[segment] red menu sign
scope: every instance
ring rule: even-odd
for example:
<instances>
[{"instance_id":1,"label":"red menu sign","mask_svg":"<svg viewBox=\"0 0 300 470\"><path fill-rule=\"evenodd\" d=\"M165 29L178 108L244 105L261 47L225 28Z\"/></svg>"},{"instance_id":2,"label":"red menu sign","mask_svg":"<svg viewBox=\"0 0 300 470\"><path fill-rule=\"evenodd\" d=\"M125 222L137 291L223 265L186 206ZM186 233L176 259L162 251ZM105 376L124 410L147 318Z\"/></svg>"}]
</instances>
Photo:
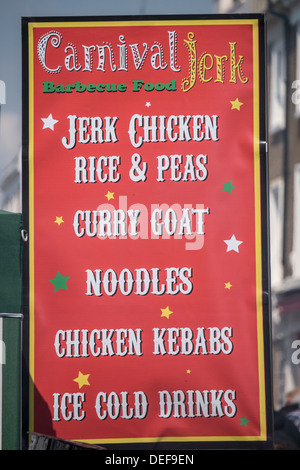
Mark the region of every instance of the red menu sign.
<instances>
[{"instance_id":1,"label":"red menu sign","mask_svg":"<svg viewBox=\"0 0 300 470\"><path fill-rule=\"evenodd\" d=\"M26 85L24 164L28 180L25 190L25 207L28 211L29 249L29 315L30 431L105 446L132 445L167 446L236 445L244 446L265 444L269 441L268 326L268 300L263 299L263 291L267 292L266 191L262 89L264 85L263 19L259 17L211 17L202 18L111 19L25 19L23 26L26 48L24 81Z\"/></svg>"}]
</instances>

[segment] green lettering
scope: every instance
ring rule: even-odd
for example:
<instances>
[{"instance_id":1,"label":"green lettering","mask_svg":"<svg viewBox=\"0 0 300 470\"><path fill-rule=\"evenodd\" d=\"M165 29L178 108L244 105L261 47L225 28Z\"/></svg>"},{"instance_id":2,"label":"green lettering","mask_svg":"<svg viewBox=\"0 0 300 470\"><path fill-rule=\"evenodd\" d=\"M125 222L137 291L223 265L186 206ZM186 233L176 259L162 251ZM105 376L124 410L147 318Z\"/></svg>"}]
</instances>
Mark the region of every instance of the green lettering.
<instances>
[{"instance_id":1,"label":"green lettering","mask_svg":"<svg viewBox=\"0 0 300 470\"><path fill-rule=\"evenodd\" d=\"M67 93L71 93L72 91L73 88L74 90L75 86L74 84L67 84L66 87L66 91Z\"/></svg>"},{"instance_id":2,"label":"green lettering","mask_svg":"<svg viewBox=\"0 0 300 470\"><path fill-rule=\"evenodd\" d=\"M106 85L106 90L109 92L116 92L117 90L116 84L112 84L108 83Z\"/></svg>"},{"instance_id":3,"label":"green lettering","mask_svg":"<svg viewBox=\"0 0 300 470\"><path fill-rule=\"evenodd\" d=\"M133 80L133 87L132 91L134 92L138 92L141 88L144 83L142 80Z\"/></svg>"},{"instance_id":4,"label":"green lettering","mask_svg":"<svg viewBox=\"0 0 300 470\"><path fill-rule=\"evenodd\" d=\"M127 89L127 85L123 83L122 83L118 85L118 91L123 92L125 92Z\"/></svg>"},{"instance_id":5,"label":"green lettering","mask_svg":"<svg viewBox=\"0 0 300 470\"><path fill-rule=\"evenodd\" d=\"M175 91L176 89L176 80L172 79L174 80L172 80L166 84L166 89L169 91Z\"/></svg>"},{"instance_id":6,"label":"green lettering","mask_svg":"<svg viewBox=\"0 0 300 470\"><path fill-rule=\"evenodd\" d=\"M58 84L56 87L55 91L57 92L55 93L63 93L65 92L65 88L63 84Z\"/></svg>"},{"instance_id":7,"label":"green lettering","mask_svg":"<svg viewBox=\"0 0 300 470\"><path fill-rule=\"evenodd\" d=\"M154 88L154 84L153 84L149 82L150 83L146 83L144 86L144 89L147 91L152 91Z\"/></svg>"},{"instance_id":8,"label":"green lettering","mask_svg":"<svg viewBox=\"0 0 300 470\"><path fill-rule=\"evenodd\" d=\"M84 92L86 89L85 85L80 83L79 81L77 82L75 82L76 88L76 92Z\"/></svg>"},{"instance_id":9,"label":"green lettering","mask_svg":"<svg viewBox=\"0 0 300 470\"><path fill-rule=\"evenodd\" d=\"M55 87L53 82L43 82L43 93L53 93L55 91Z\"/></svg>"},{"instance_id":10,"label":"green lettering","mask_svg":"<svg viewBox=\"0 0 300 470\"><path fill-rule=\"evenodd\" d=\"M96 86L96 90L99 92L103 92L105 89L105 88L104 84L98 83Z\"/></svg>"},{"instance_id":11,"label":"green lettering","mask_svg":"<svg viewBox=\"0 0 300 470\"><path fill-rule=\"evenodd\" d=\"M90 92L94 92L95 90L95 85L93 84L88 84L87 87L87 91Z\"/></svg>"},{"instance_id":12,"label":"green lettering","mask_svg":"<svg viewBox=\"0 0 300 470\"><path fill-rule=\"evenodd\" d=\"M157 91L161 91L165 89L165 85L162 83L157 83L155 84L155 88Z\"/></svg>"}]
</instances>

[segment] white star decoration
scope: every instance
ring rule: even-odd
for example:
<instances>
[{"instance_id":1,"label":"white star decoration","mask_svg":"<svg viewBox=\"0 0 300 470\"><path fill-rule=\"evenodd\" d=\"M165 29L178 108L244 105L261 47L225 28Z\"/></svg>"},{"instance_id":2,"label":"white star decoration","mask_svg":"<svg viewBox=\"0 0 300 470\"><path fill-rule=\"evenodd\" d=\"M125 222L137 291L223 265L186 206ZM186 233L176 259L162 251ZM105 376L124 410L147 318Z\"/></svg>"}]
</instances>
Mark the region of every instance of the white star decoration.
<instances>
[{"instance_id":1,"label":"white star decoration","mask_svg":"<svg viewBox=\"0 0 300 470\"><path fill-rule=\"evenodd\" d=\"M224 241L227 245L227 252L232 251L232 250L238 252L239 254L239 248L238 248L241 243L243 243L243 242L236 239L235 235L232 235L231 239L229 240L224 240Z\"/></svg>"},{"instance_id":2,"label":"white star decoration","mask_svg":"<svg viewBox=\"0 0 300 470\"><path fill-rule=\"evenodd\" d=\"M52 115L53 114L48 114L50 115L46 118L41 118L44 123L43 129L50 128L48 129L54 130L54 125L59 121L54 119Z\"/></svg>"},{"instance_id":3,"label":"white star decoration","mask_svg":"<svg viewBox=\"0 0 300 470\"><path fill-rule=\"evenodd\" d=\"M152 106L151 105L151 103L150 102L146 102L145 106L148 107Z\"/></svg>"}]
</instances>

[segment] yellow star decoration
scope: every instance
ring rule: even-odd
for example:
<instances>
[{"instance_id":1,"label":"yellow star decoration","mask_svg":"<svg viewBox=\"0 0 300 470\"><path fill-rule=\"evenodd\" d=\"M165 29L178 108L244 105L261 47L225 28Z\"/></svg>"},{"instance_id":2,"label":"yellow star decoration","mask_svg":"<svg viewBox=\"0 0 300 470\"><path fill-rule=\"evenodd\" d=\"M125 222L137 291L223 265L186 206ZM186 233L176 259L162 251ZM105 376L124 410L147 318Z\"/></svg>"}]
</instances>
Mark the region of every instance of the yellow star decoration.
<instances>
[{"instance_id":1,"label":"yellow star decoration","mask_svg":"<svg viewBox=\"0 0 300 470\"><path fill-rule=\"evenodd\" d=\"M225 283L225 289L231 290L230 289L232 286L230 282L226 282L228 283Z\"/></svg>"},{"instance_id":2,"label":"yellow star decoration","mask_svg":"<svg viewBox=\"0 0 300 470\"><path fill-rule=\"evenodd\" d=\"M166 308L162 309L161 308L162 315L161 313L161 317L165 317L169 319L169 317L173 312L169 309L168 305Z\"/></svg>"},{"instance_id":3,"label":"yellow star decoration","mask_svg":"<svg viewBox=\"0 0 300 470\"><path fill-rule=\"evenodd\" d=\"M79 370L78 377L74 379L73 380L78 383L79 387L79 390L82 386L86 385L90 385L88 381L90 374L82 374Z\"/></svg>"},{"instance_id":4,"label":"yellow star decoration","mask_svg":"<svg viewBox=\"0 0 300 470\"><path fill-rule=\"evenodd\" d=\"M189 368L186 372L188 373L186 374L190 374L191 372L191 370Z\"/></svg>"},{"instance_id":5,"label":"yellow star decoration","mask_svg":"<svg viewBox=\"0 0 300 470\"><path fill-rule=\"evenodd\" d=\"M63 217L62 216L60 217L56 216L56 219L54 223L57 223L59 227L62 223L64 223Z\"/></svg>"},{"instance_id":6,"label":"yellow star decoration","mask_svg":"<svg viewBox=\"0 0 300 470\"><path fill-rule=\"evenodd\" d=\"M234 109L238 109L236 110L240 111L240 107L244 104L242 102L241 103L237 97L235 101L230 101L231 105L232 105L231 109L233 110Z\"/></svg>"},{"instance_id":7,"label":"yellow star decoration","mask_svg":"<svg viewBox=\"0 0 300 470\"><path fill-rule=\"evenodd\" d=\"M105 196L108 200L109 202L110 199L114 199L114 193L109 191L108 192Z\"/></svg>"}]
</instances>

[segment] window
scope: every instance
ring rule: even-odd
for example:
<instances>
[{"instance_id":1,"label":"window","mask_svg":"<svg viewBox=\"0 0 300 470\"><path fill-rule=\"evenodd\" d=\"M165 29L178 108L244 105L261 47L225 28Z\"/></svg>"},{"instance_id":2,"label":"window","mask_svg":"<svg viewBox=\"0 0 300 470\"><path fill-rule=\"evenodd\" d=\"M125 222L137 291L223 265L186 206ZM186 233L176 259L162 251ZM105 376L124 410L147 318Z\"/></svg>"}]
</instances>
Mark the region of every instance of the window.
<instances>
[{"instance_id":1,"label":"window","mask_svg":"<svg viewBox=\"0 0 300 470\"><path fill-rule=\"evenodd\" d=\"M285 109L286 87L286 69L285 71L286 60L284 50L283 40L281 39L271 44L270 52L271 56L270 85L270 129L271 133L281 130L285 127Z\"/></svg>"},{"instance_id":2,"label":"window","mask_svg":"<svg viewBox=\"0 0 300 470\"><path fill-rule=\"evenodd\" d=\"M282 281L283 270L282 266L283 228L283 181L280 179L276 179L270 185L270 243L271 247L270 251L271 261L271 280L273 286L278 284Z\"/></svg>"},{"instance_id":3,"label":"window","mask_svg":"<svg viewBox=\"0 0 300 470\"><path fill-rule=\"evenodd\" d=\"M294 81L292 84L292 89L296 89L292 93L292 101L295 105L295 113L296 117L300 117L300 24L299 21L297 25L296 36L296 76Z\"/></svg>"},{"instance_id":4,"label":"window","mask_svg":"<svg viewBox=\"0 0 300 470\"><path fill-rule=\"evenodd\" d=\"M295 165L294 176L294 213L293 244L293 253L292 260L293 272L293 276L300 279L300 163Z\"/></svg>"}]
</instances>

